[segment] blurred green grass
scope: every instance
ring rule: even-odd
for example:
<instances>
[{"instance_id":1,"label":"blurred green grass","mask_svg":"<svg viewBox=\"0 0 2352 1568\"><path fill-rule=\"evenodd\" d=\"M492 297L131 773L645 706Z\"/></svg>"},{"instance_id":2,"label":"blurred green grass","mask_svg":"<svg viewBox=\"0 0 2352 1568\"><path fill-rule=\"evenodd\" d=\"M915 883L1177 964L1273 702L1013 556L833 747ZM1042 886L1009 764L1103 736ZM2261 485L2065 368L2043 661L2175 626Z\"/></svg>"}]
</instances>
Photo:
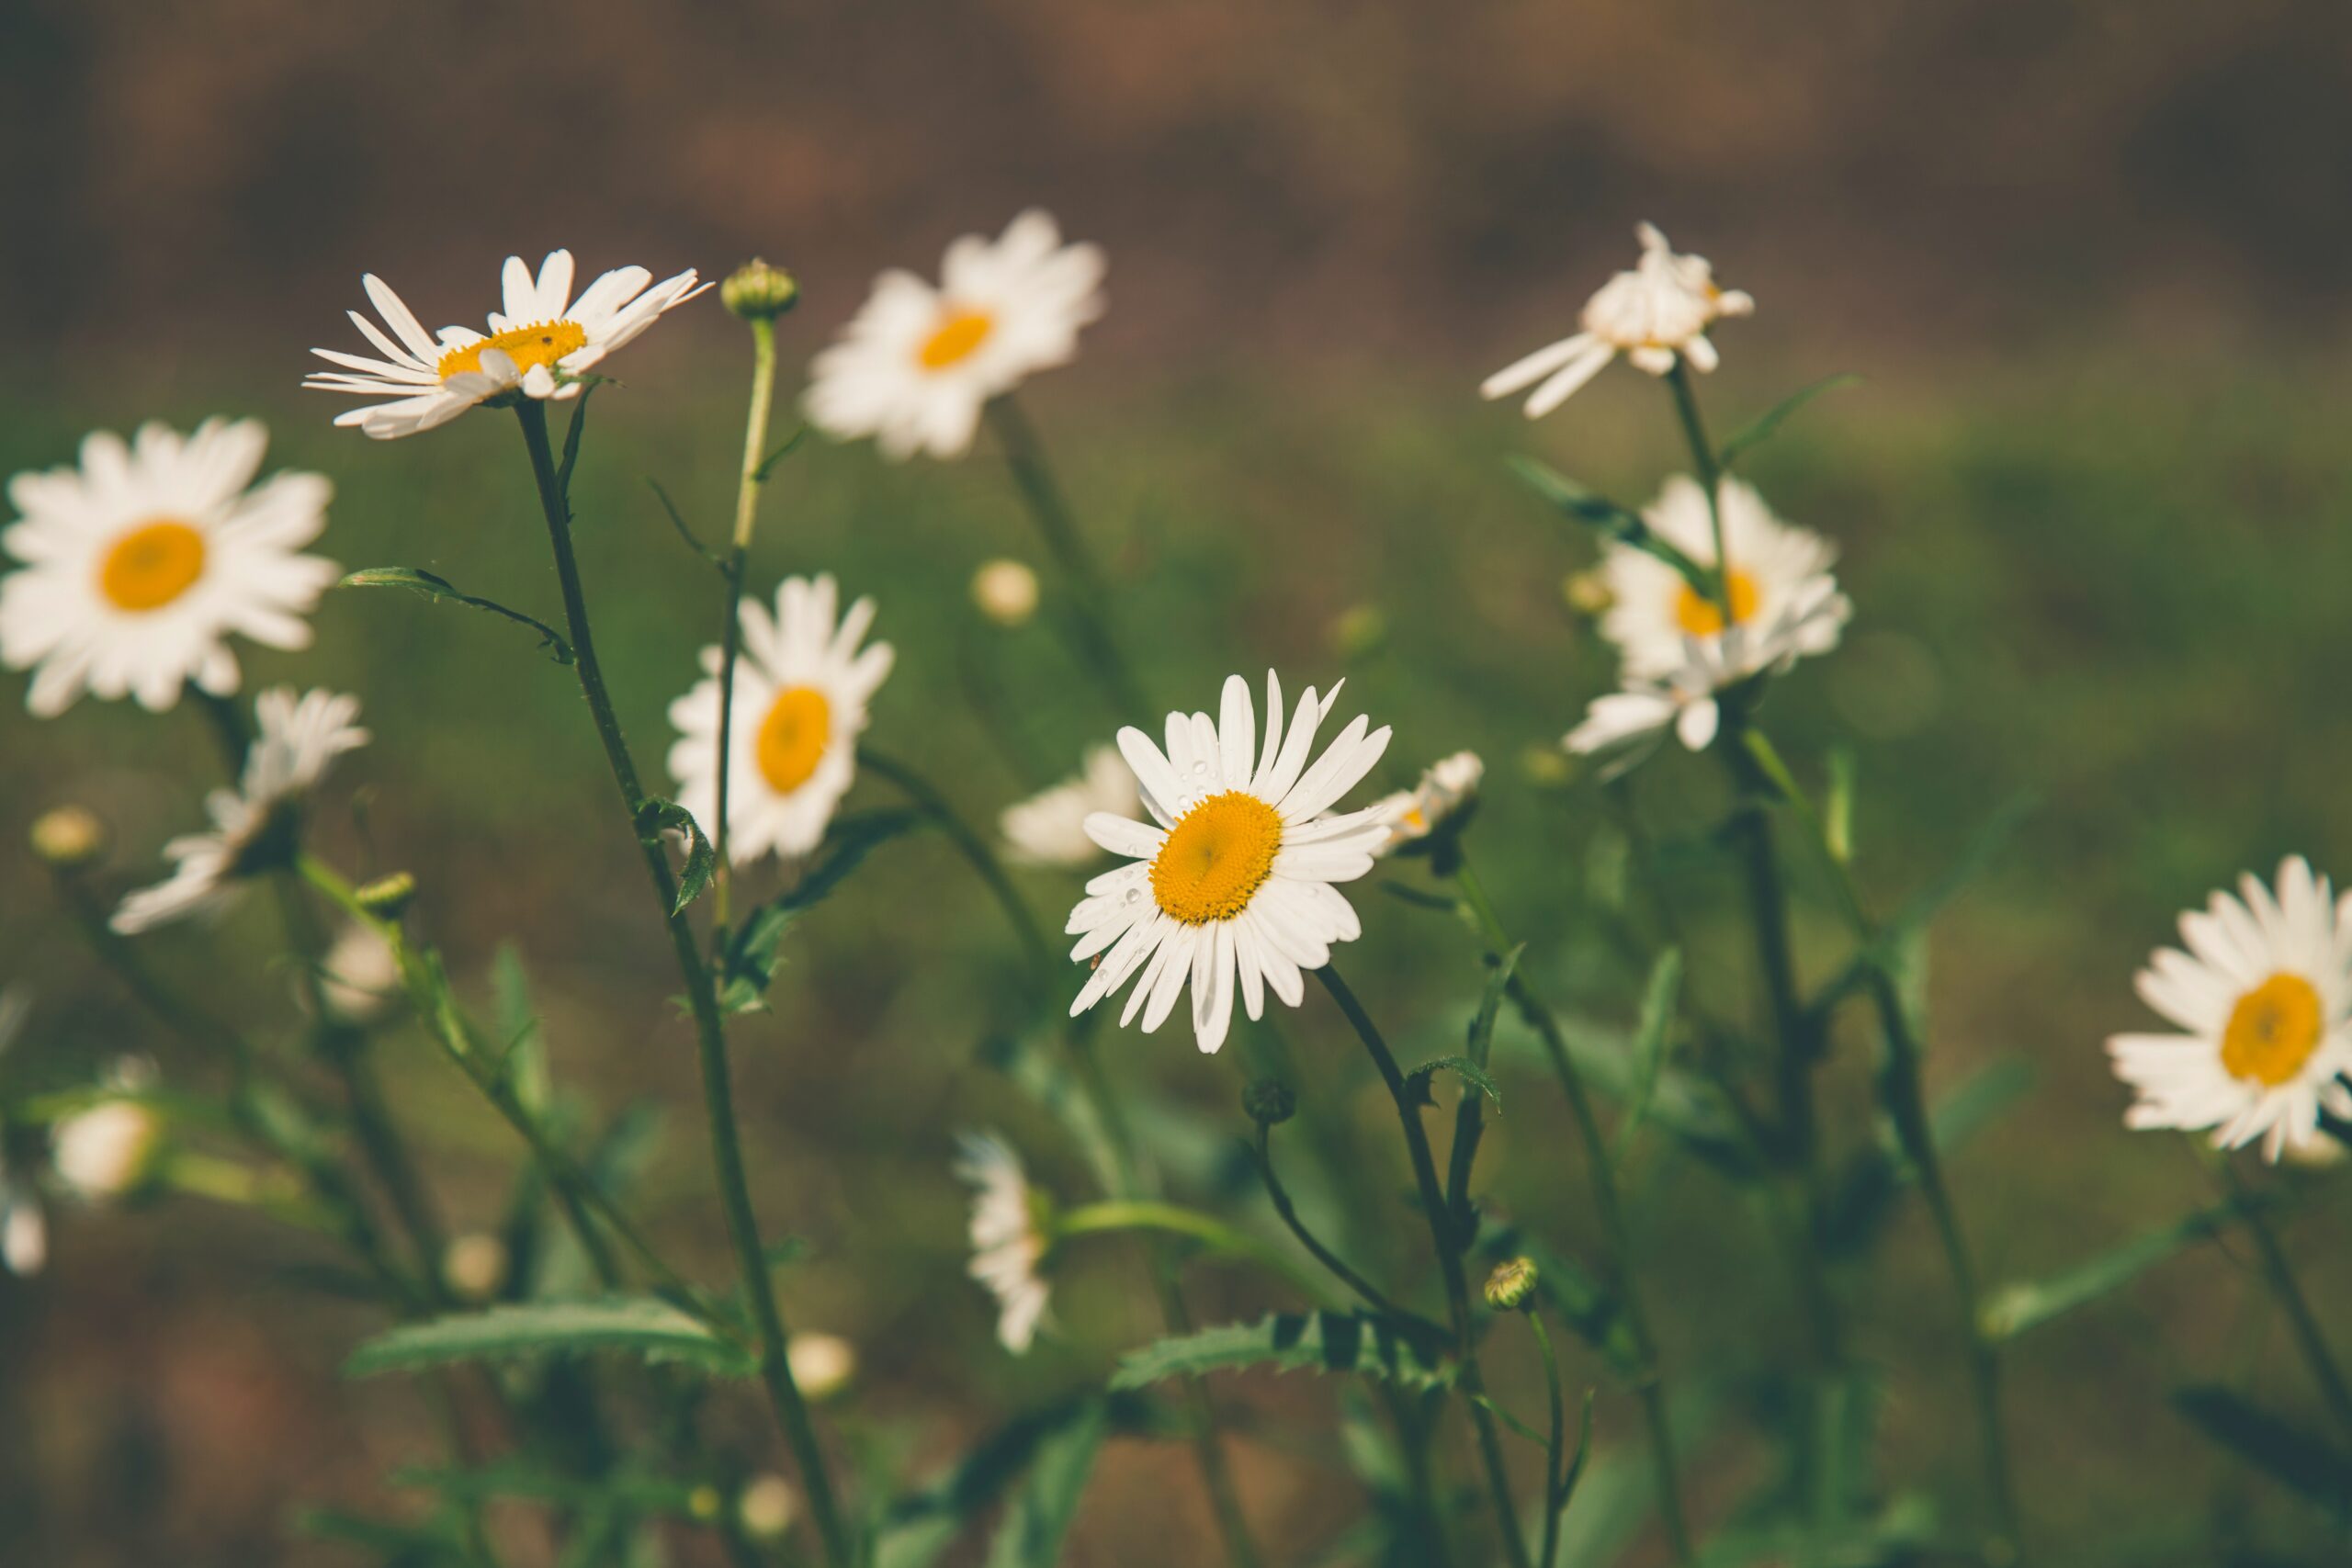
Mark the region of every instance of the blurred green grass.
<instances>
[{"instance_id":1,"label":"blurred green grass","mask_svg":"<svg viewBox=\"0 0 2352 1568\"><path fill-rule=\"evenodd\" d=\"M1787 682L1766 722L1810 783L1827 742L1850 733L1860 754L1860 869L1881 909L1938 873L2004 800L2030 794L2035 809L1931 944L1935 1085L2009 1055L2032 1064L2034 1096L1955 1161L1960 1198L1991 1280L2048 1271L2197 1202L2200 1178L2174 1139L2126 1134L2099 1041L2143 1021L2129 976L2185 903L2292 850L2346 873L2339 648L2352 508L2329 372L2248 378L2113 364L1843 390L1808 409L1747 468L1779 512L1837 536L1858 613L1845 647ZM1465 745L1491 768L1471 850L1550 988L1584 1017L1623 1024L1639 980L1587 871L1612 817L1600 791L1530 770L1611 673L1559 589L1592 553L1502 469L1520 449L1635 503L1675 462L1665 398L1643 377L1613 375L1539 427L1411 373L1268 387L1236 374L1091 398L1074 373L1046 382L1032 407L1119 593L1121 634L1158 701L1208 708L1224 674L1278 667L1289 691L1347 675L1345 707L1396 727L1383 784ZM984 1302L961 1276L961 1195L944 1173L954 1129L1001 1122L1073 1194L1083 1168L985 1048L1015 1010L1011 942L943 843L892 844L788 942L775 1007L737 1032L763 1216L816 1245L789 1284L797 1320L857 1338L884 1417L954 1412L951 1427L1099 1377L1105 1355L1153 1331L1132 1270L1089 1255L1057 1298L1079 1335L1017 1364L994 1351ZM664 1229L718 1258L694 1118L691 1046L574 684L516 627L401 593L331 593L310 653L248 652L249 687L283 680L356 690L377 739L332 786L319 831L349 869L414 871L423 919L475 990L502 942L529 962L560 1076L605 1112L642 1096L678 1109L646 1201ZM969 574L997 554L1046 563L993 458L901 468L813 441L782 468L766 506L751 582L820 569L881 603L876 633L899 649L868 739L929 773L976 821L1070 767L1115 721L1044 620L1008 633L971 608ZM2305 1527L2291 1506L2233 1476L2162 1408L2167 1380L2257 1371L2293 1402L2291 1366L2251 1329L2245 1291L2210 1249L2019 1347L2009 1383L2031 1513L2069 1562L2212 1494L2291 1542ZM287 1330L299 1371L256 1443L353 1409L305 1467L355 1488L381 1454L353 1429L413 1396L330 1382L354 1325L240 1277L240 1258L288 1250L240 1221L200 1213L66 1223L51 1278L0 1290L6 1374L36 1412L144 1397L105 1362L120 1335L159 1344L225 1302ZM595 396L575 491L583 562L605 666L642 768L660 775L669 702L716 631L718 580L672 536L644 480L660 479L707 538L724 531L740 425L722 362L664 398L656 377ZM85 703L51 725L23 716L13 679L1 709L0 952L40 991L43 1067L151 1047L191 1078L53 921L21 830L47 805L82 800L116 824L115 880L145 881L216 768L198 716ZM556 599L518 439L503 415L384 446L327 429L328 405L254 387L280 464L328 472L339 491L322 550L345 565L412 565L552 620ZM1182 1032L1103 1033L1117 1075L1169 1108L1159 1153L1181 1188L1251 1201L1225 1158L1242 1082L1278 1050L1370 1158L1390 1157L1385 1110L1318 998L1204 1060ZM1653 1150L1637 1194L1671 1358L1768 1361L1784 1342L1779 1274L1729 1188ZM1959 1371L1937 1258L1908 1215L1887 1268L1856 1289L1860 1343L1894 1367L1887 1468L1966 1495ZM1476 954L1459 929L1363 885L1366 939L1340 957L1412 1061L1450 1048L1476 998ZM1506 1103L1487 1161L1494 1204L1570 1245L1589 1233L1566 1126L1523 1041L1505 1037ZM388 1071L456 1214L493 1216L513 1150L419 1043L387 1042ZM263 909L150 941L159 963L264 1030L292 1016ZM1697 853L1670 857L1698 996L1733 1016L1751 998L1719 871ZM1704 762L1669 753L1634 775L1644 820L1669 846L1702 837L1723 802ZM0 421L6 471L64 461L87 424L124 423L113 404L69 395ZM1147 1467L1110 1472L1080 1529L1088 1540L1137 1540L1171 1505ZM1290 1458L1257 1483L1284 1540L1345 1511L1330 1479ZM14 1479L72 1480L51 1509L109 1495L96 1439L51 1444ZM1868 1034L1844 1034L1829 1099L1847 1147L1867 1139ZM1783 389L1737 365L1703 389L1721 433ZM2352 1277L2315 1213L2297 1225L2316 1294L2352 1301ZM168 1492L174 1540L264 1540ZM1708 1506L1726 1506L1756 1460L1735 1446L1697 1470ZM1810 975L1841 960L1836 924L1816 899L1799 923ZM1398 1269L1419 1256L1374 1203L1359 1245ZM1253 1281L1216 1274L1201 1314L1253 1312L1268 1299ZM1378 647L1342 653L1336 625L1366 604L1385 623ZM1320 1408L1329 1393L1298 1381L1247 1393L1271 1409ZM1071 879L1035 874L1023 885L1057 926Z\"/></svg>"}]
</instances>

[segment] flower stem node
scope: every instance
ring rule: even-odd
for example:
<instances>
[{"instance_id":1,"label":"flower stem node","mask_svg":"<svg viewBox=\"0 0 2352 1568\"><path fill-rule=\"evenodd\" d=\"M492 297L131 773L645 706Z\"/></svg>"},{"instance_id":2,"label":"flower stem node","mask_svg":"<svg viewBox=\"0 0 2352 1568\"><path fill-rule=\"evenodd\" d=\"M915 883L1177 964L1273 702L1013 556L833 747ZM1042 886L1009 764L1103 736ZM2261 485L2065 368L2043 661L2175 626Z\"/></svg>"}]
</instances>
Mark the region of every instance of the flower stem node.
<instances>
[{"instance_id":1,"label":"flower stem node","mask_svg":"<svg viewBox=\"0 0 2352 1568\"><path fill-rule=\"evenodd\" d=\"M797 279L789 273L757 257L738 269L720 285L721 302L729 312L747 321L773 319L790 310L798 302L799 288Z\"/></svg>"},{"instance_id":2,"label":"flower stem node","mask_svg":"<svg viewBox=\"0 0 2352 1568\"><path fill-rule=\"evenodd\" d=\"M1246 1087L1242 1099L1245 1111L1255 1123L1269 1127L1289 1121L1296 1112L1296 1095L1290 1087L1274 1078L1260 1078Z\"/></svg>"},{"instance_id":3,"label":"flower stem node","mask_svg":"<svg viewBox=\"0 0 2352 1568\"><path fill-rule=\"evenodd\" d=\"M77 806L64 806L47 811L35 819L28 837L35 854L56 873L68 874L86 868L103 854L108 839L104 823L95 813Z\"/></svg>"},{"instance_id":4,"label":"flower stem node","mask_svg":"<svg viewBox=\"0 0 2352 1568\"><path fill-rule=\"evenodd\" d=\"M412 903L417 889L415 878L411 873L400 872L379 878L361 886L355 891L354 897L360 907L369 913L388 921L398 921Z\"/></svg>"},{"instance_id":5,"label":"flower stem node","mask_svg":"<svg viewBox=\"0 0 2352 1568\"><path fill-rule=\"evenodd\" d=\"M1498 1311L1514 1311L1522 1309L1532 1301L1538 1280L1538 1271L1532 1259L1519 1256L1498 1265L1486 1282L1483 1294L1488 1305Z\"/></svg>"}]
</instances>

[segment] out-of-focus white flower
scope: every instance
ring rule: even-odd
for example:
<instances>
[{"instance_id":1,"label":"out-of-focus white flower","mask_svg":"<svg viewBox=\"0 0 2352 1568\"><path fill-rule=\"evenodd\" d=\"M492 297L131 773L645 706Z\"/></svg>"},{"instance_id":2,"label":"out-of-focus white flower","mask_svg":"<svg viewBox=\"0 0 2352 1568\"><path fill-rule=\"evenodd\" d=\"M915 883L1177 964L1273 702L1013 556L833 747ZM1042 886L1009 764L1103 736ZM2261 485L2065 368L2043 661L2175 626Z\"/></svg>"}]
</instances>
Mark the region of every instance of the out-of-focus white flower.
<instances>
[{"instance_id":1,"label":"out-of-focus white flower","mask_svg":"<svg viewBox=\"0 0 2352 1568\"><path fill-rule=\"evenodd\" d=\"M357 1026L385 1016L398 998L401 978L397 958L386 939L372 926L355 920L344 926L320 964L319 993L329 1013L341 1021Z\"/></svg>"},{"instance_id":2,"label":"out-of-focus white flower","mask_svg":"<svg viewBox=\"0 0 2352 1568\"><path fill-rule=\"evenodd\" d=\"M2184 947L2158 949L2135 979L2141 999L2185 1033L2114 1035L2106 1046L2117 1075L2138 1092L2124 1120L2131 1128L2213 1129L2213 1145L2232 1149L2261 1138L2266 1156L2275 1163L2288 1148L2332 1139L2320 1128L2320 1112L2352 1119L2352 1092L2341 1079L2352 1062L2352 894L2340 903L2300 855L2281 862L2274 890L2250 874L2242 878L2238 897L2217 890L2204 911L2185 911L2178 921Z\"/></svg>"},{"instance_id":3,"label":"out-of-focus white flower","mask_svg":"<svg viewBox=\"0 0 2352 1568\"><path fill-rule=\"evenodd\" d=\"M52 1129L52 1160L59 1178L79 1196L96 1201L119 1198L139 1188L153 1172L163 1143L163 1122L150 1107L132 1100L104 1100L59 1122Z\"/></svg>"},{"instance_id":4,"label":"out-of-focus white flower","mask_svg":"<svg viewBox=\"0 0 2352 1568\"><path fill-rule=\"evenodd\" d=\"M1646 222L1636 229L1643 254L1634 269L1618 273L1587 302L1577 333L1542 348L1491 376L1481 386L1482 396L1492 400L1533 387L1523 412L1532 420L1553 411L1620 354L1652 376L1665 376L1680 361L1702 372L1713 371L1720 357L1705 333L1717 320L1751 314L1755 304L1747 292L1719 288L1705 258L1674 253L1661 231Z\"/></svg>"},{"instance_id":5,"label":"out-of-focus white flower","mask_svg":"<svg viewBox=\"0 0 2352 1568\"><path fill-rule=\"evenodd\" d=\"M1099 812L1131 818L1142 809L1135 776L1114 746L1097 745L1086 750L1081 773L1004 809L1000 819L1001 832L1008 847L1008 858L1028 864L1069 867L1082 866L1100 859L1103 852L1086 832L1086 818Z\"/></svg>"},{"instance_id":6,"label":"out-of-focus white flower","mask_svg":"<svg viewBox=\"0 0 2352 1568\"><path fill-rule=\"evenodd\" d=\"M339 572L334 562L298 552L321 534L332 487L317 474L284 472L254 486L268 437L259 422L212 419L185 437L156 422L143 425L130 445L110 432L94 432L83 441L78 466L16 475L7 491L20 519L0 533L0 546L25 565L0 581L0 663L33 671L27 705L37 716L55 716L87 691L108 700L130 694L150 711L169 709L189 682L218 696L236 692L242 672L228 640L232 632L277 649L307 647L312 635L305 616Z\"/></svg>"},{"instance_id":7,"label":"out-of-focus white flower","mask_svg":"<svg viewBox=\"0 0 2352 1568\"><path fill-rule=\"evenodd\" d=\"M1408 844L1423 839L1475 797L1484 774L1484 762L1475 752L1464 750L1442 759L1430 767L1414 788L1392 793L1371 807L1388 831L1386 839L1374 850L1376 856L1385 857Z\"/></svg>"},{"instance_id":8,"label":"out-of-focus white flower","mask_svg":"<svg viewBox=\"0 0 2352 1568\"><path fill-rule=\"evenodd\" d=\"M786 1355L795 1382L806 1397L814 1403L827 1400L843 1390L855 1375L858 1360L855 1348L844 1337L819 1332L797 1332L789 1337Z\"/></svg>"},{"instance_id":9,"label":"out-of-focus white flower","mask_svg":"<svg viewBox=\"0 0 2352 1568\"><path fill-rule=\"evenodd\" d=\"M967 1134L961 1136L955 1175L976 1189L968 1232L974 1255L968 1271L990 1292L999 1303L999 1339L1009 1351L1019 1355L1029 1349L1049 1302L1049 1291L1038 1270L1049 1243L1040 1225L1040 1202L1032 1190L1020 1160L1008 1145L993 1134Z\"/></svg>"},{"instance_id":10,"label":"out-of-focus white flower","mask_svg":"<svg viewBox=\"0 0 2352 1568\"><path fill-rule=\"evenodd\" d=\"M796 1496L788 1480L778 1474L769 1473L754 1478L743 1487L737 1503L738 1520L746 1534L754 1540L768 1541L780 1540L788 1529L796 1510Z\"/></svg>"},{"instance_id":11,"label":"out-of-focus white flower","mask_svg":"<svg viewBox=\"0 0 2352 1568\"><path fill-rule=\"evenodd\" d=\"M970 587L974 603L991 621L1007 627L1022 626L1035 614L1039 602L1039 583L1034 570L1020 560L1000 558L984 562L976 571Z\"/></svg>"},{"instance_id":12,"label":"out-of-focus white flower","mask_svg":"<svg viewBox=\"0 0 2352 1568\"><path fill-rule=\"evenodd\" d=\"M505 1284L511 1262L509 1248L500 1236L487 1232L469 1232L454 1237L445 1248L442 1262L442 1278L454 1293L465 1301L482 1302L495 1297Z\"/></svg>"},{"instance_id":13,"label":"out-of-focus white flower","mask_svg":"<svg viewBox=\"0 0 2352 1568\"><path fill-rule=\"evenodd\" d=\"M1066 364L1074 356L1080 330L1102 314L1103 254L1094 244L1064 244L1053 217L1033 209L1018 216L997 242L967 234L947 247L938 288L903 270L886 271L838 340L815 358L804 406L812 423L838 438L875 437L885 455L897 460L924 450L941 457L956 457L969 448L984 405L1039 370Z\"/></svg>"}]
</instances>

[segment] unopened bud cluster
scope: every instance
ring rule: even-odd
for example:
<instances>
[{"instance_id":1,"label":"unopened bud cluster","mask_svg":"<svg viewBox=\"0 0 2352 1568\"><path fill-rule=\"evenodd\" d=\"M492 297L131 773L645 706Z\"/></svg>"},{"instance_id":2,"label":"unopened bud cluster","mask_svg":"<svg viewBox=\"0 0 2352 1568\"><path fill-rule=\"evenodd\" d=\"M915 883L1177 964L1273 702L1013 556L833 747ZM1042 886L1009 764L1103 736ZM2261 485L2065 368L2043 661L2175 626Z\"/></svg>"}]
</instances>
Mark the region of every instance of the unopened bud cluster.
<instances>
[{"instance_id":1,"label":"unopened bud cluster","mask_svg":"<svg viewBox=\"0 0 2352 1568\"><path fill-rule=\"evenodd\" d=\"M744 320L771 320L791 310L799 298L797 280L788 272L755 258L725 279L720 288L720 299L727 310Z\"/></svg>"}]
</instances>

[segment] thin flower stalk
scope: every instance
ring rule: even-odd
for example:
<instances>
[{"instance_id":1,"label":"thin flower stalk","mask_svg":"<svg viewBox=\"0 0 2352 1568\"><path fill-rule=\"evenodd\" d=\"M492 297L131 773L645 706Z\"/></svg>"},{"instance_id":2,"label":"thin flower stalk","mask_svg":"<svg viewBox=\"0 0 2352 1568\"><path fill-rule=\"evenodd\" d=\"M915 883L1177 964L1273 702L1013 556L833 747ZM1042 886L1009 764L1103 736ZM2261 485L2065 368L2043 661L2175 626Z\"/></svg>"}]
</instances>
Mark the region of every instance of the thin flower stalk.
<instances>
[{"instance_id":1,"label":"thin flower stalk","mask_svg":"<svg viewBox=\"0 0 2352 1568\"><path fill-rule=\"evenodd\" d=\"M722 949L729 921L732 868L729 844L730 766L736 675L741 643L741 597L747 557L755 528L759 498L763 483L767 438L776 367L775 321L773 316L756 315L746 320L753 342L753 373L738 496L729 553L721 569L725 596L719 682L719 719L717 734L716 808L711 832L715 849L713 951Z\"/></svg>"},{"instance_id":2,"label":"thin flower stalk","mask_svg":"<svg viewBox=\"0 0 2352 1568\"><path fill-rule=\"evenodd\" d=\"M2259 1269L2267 1288L2278 1304L2330 1416L2348 1442L2352 1442L2352 1387L2348 1385L2256 1195L2250 1191L2228 1154L2208 1151L2206 1157L2216 1169L2242 1226L2254 1244Z\"/></svg>"}]
</instances>

